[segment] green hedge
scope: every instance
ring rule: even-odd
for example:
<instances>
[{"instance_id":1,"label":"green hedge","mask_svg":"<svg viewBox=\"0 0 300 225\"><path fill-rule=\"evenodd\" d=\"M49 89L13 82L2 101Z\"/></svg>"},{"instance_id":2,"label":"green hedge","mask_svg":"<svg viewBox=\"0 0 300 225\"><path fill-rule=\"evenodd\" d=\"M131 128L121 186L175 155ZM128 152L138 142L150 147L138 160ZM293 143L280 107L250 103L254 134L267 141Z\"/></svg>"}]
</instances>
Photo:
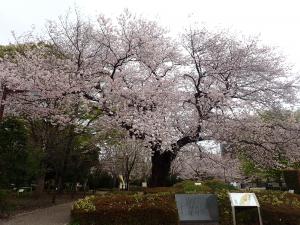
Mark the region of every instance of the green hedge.
<instances>
[{"instance_id":1,"label":"green hedge","mask_svg":"<svg viewBox=\"0 0 300 225\"><path fill-rule=\"evenodd\" d=\"M202 181L200 186L195 185L195 181L193 181L187 180L180 183L174 185L174 188L176 188L177 192L192 193L213 193L217 191L225 190L230 191L236 190L236 188L231 185L219 180L214 179L212 180ZM180 191L177 190L182 190Z\"/></svg>"},{"instance_id":2,"label":"green hedge","mask_svg":"<svg viewBox=\"0 0 300 225\"><path fill-rule=\"evenodd\" d=\"M290 189L294 190L296 194L297 193L300 194L300 170L292 169L288 169L290 170L284 170L283 173L285 181L287 185L287 188Z\"/></svg>"},{"instance_id":3,"label":"green hedge","mask_svg":"<svg viewBox=\"0 0 300 225\"><path fill-rule=\"evenodd\" d=\"M73 221L72 225L166 225L178 225L178 217L174 193L212 193L216 194L218 198L220 221L220 225L232 225L232 220L231 207L228 193L233 187L217 180L203 181L201 186L195 186L193 181L186 181L168 188L147 188L144 193L140 192L135 194L131 193L127 195L125 191L120 194L111 194L104 196L88 197L78 201L73 205L72 215ZM300 195L277 191L261 191L256 193L261 206L263 222L264 225L300 225ZM258 218L257 209L237 209L237 224L242 225L251 225L258 224ZM233 190L233 192L238 192L242 190Z\"/></svg>"},{"instance_id":4,"label":"green hedge","mask_svg":"<svg viewBox=\"0 0 300 225\"><path fill-rule=\"evenodd\" d=\"M5 218L9 217L9 216L11 212L14 208L14 206L8 201L9 197L9 195L7 194L9 194L7 190L1 190L0 188L0 218Z\"/></svg>"},{"instance_id":5,"label":"green hedge","mask_svg":"<svg viewBox=\"0 0 300 225\"><path fill-rule=\"evenodd\" d=\"M173 195L167 194L151 194L147 195L111 195L94 198L95 197L89 197L74 204L71 214L72 216L73 224L88 225L141 225L139 224L148 225L174 225L178 224L178 217Z\"/></svg>"}]
</instances>

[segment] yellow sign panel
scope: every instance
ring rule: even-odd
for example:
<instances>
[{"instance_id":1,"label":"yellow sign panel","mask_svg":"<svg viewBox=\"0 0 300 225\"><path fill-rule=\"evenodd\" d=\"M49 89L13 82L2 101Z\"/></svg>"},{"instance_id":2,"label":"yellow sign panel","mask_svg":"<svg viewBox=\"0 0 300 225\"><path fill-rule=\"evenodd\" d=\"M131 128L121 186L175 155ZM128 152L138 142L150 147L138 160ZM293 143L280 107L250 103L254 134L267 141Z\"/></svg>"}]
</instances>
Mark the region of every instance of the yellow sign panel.
<instances>
[{"instance_id":1,"label":"yellow sign panel","mask_svg":"<svg viewBox=\"0 0 300 225\"><path fill-rule=\"evenodd\" d=\"M241 206L250 207L259 207L259 203L258 202L255 194L253 193L229 193L230 198L231 202L231 205L234 206L243 207Z\"/></svg>"}]
</instances>

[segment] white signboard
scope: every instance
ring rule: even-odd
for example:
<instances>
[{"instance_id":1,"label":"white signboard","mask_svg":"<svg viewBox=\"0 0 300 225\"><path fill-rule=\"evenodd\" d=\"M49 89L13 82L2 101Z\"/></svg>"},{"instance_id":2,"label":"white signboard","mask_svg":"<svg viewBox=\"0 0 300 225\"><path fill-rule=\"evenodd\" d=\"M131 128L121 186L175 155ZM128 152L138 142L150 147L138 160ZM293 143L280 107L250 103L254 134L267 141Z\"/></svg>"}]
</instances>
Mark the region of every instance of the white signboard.
<instances>
[{"instance_id":1,"label":"white signboard","mask_svg":"<svg viewBox=\"0 0 300 225\"><path fill-rule=\"evenodd\" d=\"M229 193L231 204L232 206L236 207L259 207L259 204L255 194L253 193Z\"/></svg>"},{"instance_id":2,"label":"white signboard","mask_svg":"<svg viewBox=\"0 0 300 225\"><path fill-rule=\"evenodd\" d=\"M235 211L235 207L257 207L260 225L263 225L262 219L260 211L260 206L255 194L253 193L229 193L229 195L231 203L232 208L233 224L236 225Z\"/></svg>"}]
</instances>

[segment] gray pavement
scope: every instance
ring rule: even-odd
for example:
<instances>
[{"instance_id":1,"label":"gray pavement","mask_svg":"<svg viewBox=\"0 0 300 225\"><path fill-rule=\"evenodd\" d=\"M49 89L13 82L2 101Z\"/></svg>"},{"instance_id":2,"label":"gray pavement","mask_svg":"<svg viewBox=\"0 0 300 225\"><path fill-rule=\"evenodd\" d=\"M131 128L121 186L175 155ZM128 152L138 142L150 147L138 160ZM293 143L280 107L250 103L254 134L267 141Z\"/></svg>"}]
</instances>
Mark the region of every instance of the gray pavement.
<instances>
[{"instance_id":1,"label":"gray pavement","mask_svg":"<svg viewBox=\"0 0 300 225\"><path fill-rule=\"evenodd\" d=\"M57 205L42 209L38 209L31 212L20 214L15 216L8 220L0 220L0 225L65 225L69 223L70 219L70 213L73 202L69 202L71 203L68 203Z\"/></svg>"}]
</instances>

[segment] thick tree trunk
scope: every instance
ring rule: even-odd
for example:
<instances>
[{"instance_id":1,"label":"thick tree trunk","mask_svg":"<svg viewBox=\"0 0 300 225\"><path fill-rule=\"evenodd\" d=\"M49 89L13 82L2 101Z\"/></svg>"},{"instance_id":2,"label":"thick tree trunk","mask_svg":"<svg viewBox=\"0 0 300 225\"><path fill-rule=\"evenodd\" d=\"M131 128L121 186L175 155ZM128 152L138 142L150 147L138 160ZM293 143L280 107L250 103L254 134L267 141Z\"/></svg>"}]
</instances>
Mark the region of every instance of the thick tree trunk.
<instances>
[{"instance_id":1,"label":"thick tree trunk","mask_svg":"<svg viewBox=\"0 0 300 225\"><path fill-rule=\"evenodd\" d=\"M126 173L125 178L125 190L129 191L129 179L130 177L128 173Z\"/></svg>"},{"instance_id":2,"label":"thick tree trunk","mask_svg":"<svg viewBox=\"0 0 300 225\"><path fill-rule=\"evenodd\" d=\"M59 182L55 181L55 185L52 196L52 202L51 200L52 204L56 204L56 199L58 192L58 183Z\"/></svg>"},{"instance_id":3,"label":"thick tree trunk","mask_svg":"<svg viewBox=\"0 0 300 225\"><path fill-rule=\"evenodd\" d=\"M176 157L181 148L188 144L198 142L204 139L199 135L202 130L200 124L195 131L189 135L184 136L172 144L171 145L171 151L167 151L161 152L161 147L159 143L152 143L152 171L150 181L149 183L151 187L168 186L170 176L171 164ZM132 125L131 125L124 122L120 125L124 128L129 131L130 136L134 136L136 138L143 140L145 139L146 134L141 134L136 136Z\"/></svg>"},{"instance_id":4,"label":"thick tree trunk","mask_svg":"<svg viewBox=\"0 0 300 225\"><path fill-rule=\"evenodd\" d=\"M194 136L185 136L177 141L176 143L172 144L172 151L161 151L161 148L159 144L153 145L152 148L152 171L150 181L150 186L153 187L166 186L170 185L169 180L170 176L171 164L172 162L176 157L181 148L187 144L200 140L201 139L197 136L193 137Z\"/></svg>"},{"instance_id":5,"label":"thick tree trunk","mask_svg":"<svg viewBox=\"0 0 300 225\"><path fill-rule=\"evenodd\" d=\"M5 106L4 104L6 103L4 103L6 100L8 92L6 87L4 86L0 102L0 120L1 122L4 116L4 112Z\"/></svg>"},{"instance_id":6,"label":"thick tree trunk","mask_svg":"<svg viewBox=\"0 0 300 225\"><path fill-rule=\"evenodd\" d=\"M37 178L36 184L35 195L35 196L39 197L42 194L44 190L45 180L45 175L43 174L41 175Z\"/></svg>"},{"instance_id":7,"label":"thick tree trunk","mask_svg":"<svg viewBox=\"0 0 300 225\"><path fill-rule=\"evenodd\" d=\"M151 187L168 186L169 184L170 170L172 161L174 160L176 156L173 152L169 151L166 151L162 152L158 150L154 150L153 152L152 161L152 172L150 180L150 185Z\"/></svg>"},{"instance_id":8,"label":"thick tree trunk","mask_svg":"<svg viewBox=\"0 0 300 225\"><path fill-rule=\"evenodd\" d=\"M65 175L68 165L71 151L73 146L74 138L75 136L74 129L72 126L69 131L69 135L67 143L65 147L64 158L62 170L60 172L58 188L60 194L61 193L63 192L63 187Z\"/></svg>"}]
</instances>

